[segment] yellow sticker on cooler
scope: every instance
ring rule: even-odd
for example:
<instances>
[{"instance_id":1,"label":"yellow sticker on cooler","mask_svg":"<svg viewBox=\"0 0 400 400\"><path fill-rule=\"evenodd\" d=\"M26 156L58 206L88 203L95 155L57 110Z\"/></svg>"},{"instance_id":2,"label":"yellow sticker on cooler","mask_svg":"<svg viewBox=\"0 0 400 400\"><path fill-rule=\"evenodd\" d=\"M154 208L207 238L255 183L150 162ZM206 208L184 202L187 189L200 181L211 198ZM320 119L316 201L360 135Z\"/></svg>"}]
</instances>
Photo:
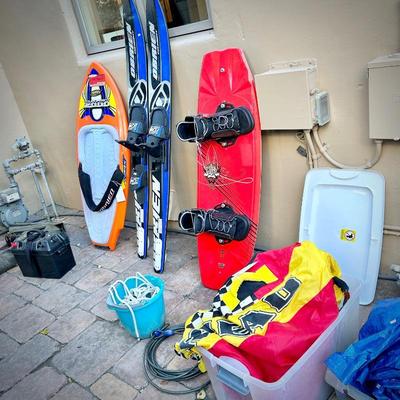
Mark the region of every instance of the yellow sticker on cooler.
<instances>
[{"instance_id":1,"label":"yellow sticker on cooler","mask_svg":"<svg viewBox=\"0 0 400 400\"><path fill-rule=\"evenodd\" d=\"M356 239L356 231L354 230L349 229L345 228L346 229L342 229L340 235L341 240L349 242L354 242Z\"/></svg>"}]
</instances>

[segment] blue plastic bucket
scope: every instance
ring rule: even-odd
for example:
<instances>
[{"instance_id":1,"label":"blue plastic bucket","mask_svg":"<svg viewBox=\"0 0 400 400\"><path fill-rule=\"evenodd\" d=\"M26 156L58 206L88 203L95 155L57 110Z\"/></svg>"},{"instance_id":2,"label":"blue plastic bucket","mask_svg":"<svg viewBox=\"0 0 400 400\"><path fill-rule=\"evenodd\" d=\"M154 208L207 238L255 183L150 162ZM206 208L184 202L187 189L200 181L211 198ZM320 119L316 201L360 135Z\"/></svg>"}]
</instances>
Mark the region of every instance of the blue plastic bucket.
<instances>
[{"instance_id":1,"label":"blue plastic bucket","mask_svg":"<svg viewBox=\"0 0 400 400\"><path fill-rule=\"evenodd\" d=\"M144 275L146 279L150 281L155 286L159 287L159 292L147 302L143 305L132 308L135 317L139 338L142 339L150 337L153 331L154 331L163 327L165 319L165 308L163 295L164 293L164 284L163 280L157 277L149 275ZM117 298L115 303L109 293L106 302L108 308L115 311L122 325L132 336L137 337L134 323L131 312L127 306L118 301ZM143 281L135 277L130 277L125 280L126 286L130 289L137 287ZM115 287L121 299L125 296L125 290L122 284L118 283Z\"/></svg>"}]
</instances>

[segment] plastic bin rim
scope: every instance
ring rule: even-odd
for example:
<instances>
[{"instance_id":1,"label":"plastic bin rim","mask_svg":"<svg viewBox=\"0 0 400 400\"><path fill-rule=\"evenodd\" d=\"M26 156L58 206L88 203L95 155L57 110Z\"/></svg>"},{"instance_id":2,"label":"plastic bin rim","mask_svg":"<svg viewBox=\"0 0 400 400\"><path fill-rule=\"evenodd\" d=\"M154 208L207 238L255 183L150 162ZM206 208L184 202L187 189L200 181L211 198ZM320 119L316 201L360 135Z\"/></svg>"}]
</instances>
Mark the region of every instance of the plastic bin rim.
<instances>
[{"instance_id":1,"label":"plastic bin rim","mask_svg":"<svg viewBox=\"0 0 400 400\"><path fill-rule=\"evenodd\" d=\"M319 346L320 342L324 339L335 329L337 324L344 318L345 313L340 312L338 316L331 324L314 342L289 370L276 381L272 382L265 382L246 373L239 371L235 368L217 357L205 349L199 347L199 350L207 356L215 365L219 365L243 380L245 384L249 382L258 386L268 385L271 389L280 388L285 384L286 384L290 375L298 371L303 365L305 360L307 360L314 351L315 348ZM356 278L350 276L346 276L342 278L347 282L348 280L352 281L353 285L349 285L353 294L342 310L349 308L353 303L359 304L359 297L361 286L361 281ZM302 363L298 362L301 360L303 361Z\"/></svg>"},{"instance_id":2,"label":"plastic bin rim","mask_svg":"<svg viewBox=\"0 0 400 400\"><path fill-rule=\"evenodd\" d=\"M133 308L133 311L137 311L149 306L151 304L157 300L163 293L165 283L164 282L161 278L151 275L145 274L147 275L143 275L148 279L156 286L160 288L159 292L147 302L144 304L140 306L136 307ZM128 309L125 305L121 304L116 304L112 301L111 296L112 295L108 294L106 302L107 306L112 309L120 311L128 311ZM123 281L125 281L125 282L131 279L137 280L136 279L135 277L129 277Z\"/></svg>"}]
</instances>

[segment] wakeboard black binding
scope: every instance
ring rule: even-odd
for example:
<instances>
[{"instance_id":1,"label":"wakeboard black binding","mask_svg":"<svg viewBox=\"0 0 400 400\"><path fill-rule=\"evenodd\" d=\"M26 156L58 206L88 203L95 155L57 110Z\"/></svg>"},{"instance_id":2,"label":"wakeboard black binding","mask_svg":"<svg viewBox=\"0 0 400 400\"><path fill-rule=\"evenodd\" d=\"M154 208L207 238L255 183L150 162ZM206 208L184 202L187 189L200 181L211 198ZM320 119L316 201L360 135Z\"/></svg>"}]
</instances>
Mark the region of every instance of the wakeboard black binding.
<instances>
[{"instance_id":1,"label":"wakeboard black binding","mask_svg":"<svg viewBox=\"0 0 400 400\"><path fill-rule=\"evenodd\" d=\"M185 210L180 213L178 218L180 229L196 234L207 232L214 234L218 242L221 244L229 243L233 240L239 241L244 240L247 236L251 227L251 223L248 217L244 215L236 214L230 206L225 204L222 204L210 210L194 209Z\"/></svg>"},{"instance_id":2,"label":"wakeboard black binding","mask_svg":"<svg viewBox=\"0 0 400 400\"><path fill-rule=\"evenodd\" d=\"M254 129L254 119L249 109L245 107L235 107L230 104L222 103L218 108L215 114L207 116L202 115L192 116L187 116L184 121L177 123L177 134L180 140L190 142L203 142L207 140L216 140L222 144L228 145L233 143L239 135L247 134Z\"/></svg>"}]
</instances>

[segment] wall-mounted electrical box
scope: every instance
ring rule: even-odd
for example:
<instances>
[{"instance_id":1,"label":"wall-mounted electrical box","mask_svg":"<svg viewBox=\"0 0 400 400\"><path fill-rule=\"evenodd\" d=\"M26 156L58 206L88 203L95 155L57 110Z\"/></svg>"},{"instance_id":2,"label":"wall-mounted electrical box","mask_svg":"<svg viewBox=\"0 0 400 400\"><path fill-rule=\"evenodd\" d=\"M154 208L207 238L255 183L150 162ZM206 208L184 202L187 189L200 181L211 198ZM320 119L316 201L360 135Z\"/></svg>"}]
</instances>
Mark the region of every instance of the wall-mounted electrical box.
<instances>
[{"instance_id":1,"label":"wall-mounted electrical box","mask_svg":"<svg viewBox=\"0 0 400 400\"><path fill-rule=\"evenodd\" d=\"M328 92L322 92L317 89L317 67L316 60L312 59L303 60L281 63L271 64L264 73L256 74L255 78L261 122L261 130L292 130L311 129L316 123L323 125L330 121L329 102Z\"/></svg>"},{"instance_id":2,"label":"wall-mounted electrical box","mask_svg":"<svg viewBox=\"0 0 400 400\"><path fill-rule=\"evenodd\" d=\"M381 139L400 140L400 53L379 57L368 63L369 81L369 135L371 139Z\"/></svg>"},{"instance_id":3,"label":"wall-mounted electrical box","mask_svg":"<svg viewBox=\"0 0 400 400\"><path fill-rule=\"evenodd\" d=\"M324 125L330 121L330 114L329 97L328 92L324 91L317 91L314 98L315 116L315 121L319 126L323 126Z\"/></svg>"}]
</instances>

